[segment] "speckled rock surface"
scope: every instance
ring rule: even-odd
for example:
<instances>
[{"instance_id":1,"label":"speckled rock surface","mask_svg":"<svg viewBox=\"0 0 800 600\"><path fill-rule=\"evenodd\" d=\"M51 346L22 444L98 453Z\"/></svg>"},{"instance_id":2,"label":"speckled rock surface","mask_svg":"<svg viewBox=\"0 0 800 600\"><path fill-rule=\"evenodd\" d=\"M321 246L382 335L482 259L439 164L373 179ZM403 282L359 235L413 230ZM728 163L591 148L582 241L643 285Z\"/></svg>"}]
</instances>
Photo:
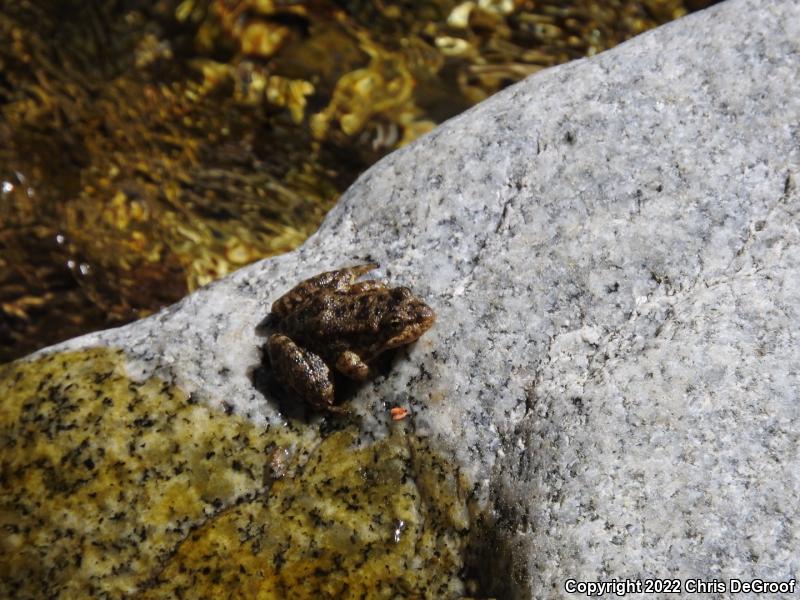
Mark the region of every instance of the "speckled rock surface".
<instances>
[{"instance_id":1,"label":"speckled rock surface","mask_svg":"<svg viewBox=\"0 0 800 600\"><path fill-rule=\"evenodd\" d=\"M800 191L800 5L792 1L730 0L590 59L548 70L500 94L376 165L352 187L312 239L296 252L246 268L144 322L66 343L59 350L105 345L126 351L127 373L134 381L156 376L212 408L231 411L257 425L280 429L290 420L252 384L264 340L255 330L273 300L301 279L321 271L373 259L382 265L374 276L414 288L439 314L435 327L397 360L392 370L360 389L351 401L363 433L378 440L390 429L389 406L409 407L408 428L453 458L486 516L480 521L490 560L481 561L486 593L502 597L566 597L564 581L662 577L788 580L800 574L800 335Z\"/></svg>"}]
</instances>

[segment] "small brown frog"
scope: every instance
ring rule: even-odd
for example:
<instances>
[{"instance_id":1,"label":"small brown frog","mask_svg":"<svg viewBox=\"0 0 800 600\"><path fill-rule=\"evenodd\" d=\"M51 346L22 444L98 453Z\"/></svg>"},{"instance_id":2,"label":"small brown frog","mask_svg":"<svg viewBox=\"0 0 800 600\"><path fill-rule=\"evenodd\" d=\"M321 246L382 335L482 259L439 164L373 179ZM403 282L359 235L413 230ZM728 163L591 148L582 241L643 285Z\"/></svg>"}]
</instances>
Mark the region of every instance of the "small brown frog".
<instances>
[{"instance_id":1,"label":"small brown frog","mask_svg":"<svg viewBox=\"0 0 800 600\"><path fill-rule=\"evenodd\" d=\"M267 351L277 382L292 390L314 408L340 413L346 410L334 404L333 368L355 381L364 381L371 376L370 364L385 351L414 342L433 325L436 316L432 309L405 287L391 288L377 280L355 281L362 275L376 268L376 264L366 264L319 274L302 282L274 302L268 324L272 329L267 342Z\"/></svg>"}]
</instances>

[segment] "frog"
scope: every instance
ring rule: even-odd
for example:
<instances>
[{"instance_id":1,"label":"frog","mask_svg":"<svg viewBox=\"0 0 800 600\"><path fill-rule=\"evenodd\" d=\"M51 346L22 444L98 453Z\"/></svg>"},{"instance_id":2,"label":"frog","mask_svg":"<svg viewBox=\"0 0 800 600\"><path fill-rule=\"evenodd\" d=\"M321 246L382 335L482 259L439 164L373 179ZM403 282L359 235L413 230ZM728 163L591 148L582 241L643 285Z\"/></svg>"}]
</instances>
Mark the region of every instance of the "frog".
<instances>
[{"instance_id":1,"label":"frog","mask_svg":"<svg viewBox=\"0 0 800 600\"><path fill-rule=\"evenodd\" d=\"M374 362L387 351L416 342L435 323L435 314L432 308L406 287L392 287L381 281L372 279L357 281L361 276L379 267L374 262L321 273L303 281L277 299L272 305L266 323L270 331L266 345L266 353L276 380L285 389L292 392L315 410L341 414L349 411L336 402L334 381L336 372L356 382L364 382L374 375Z\"/></svg>"}]
</instances>

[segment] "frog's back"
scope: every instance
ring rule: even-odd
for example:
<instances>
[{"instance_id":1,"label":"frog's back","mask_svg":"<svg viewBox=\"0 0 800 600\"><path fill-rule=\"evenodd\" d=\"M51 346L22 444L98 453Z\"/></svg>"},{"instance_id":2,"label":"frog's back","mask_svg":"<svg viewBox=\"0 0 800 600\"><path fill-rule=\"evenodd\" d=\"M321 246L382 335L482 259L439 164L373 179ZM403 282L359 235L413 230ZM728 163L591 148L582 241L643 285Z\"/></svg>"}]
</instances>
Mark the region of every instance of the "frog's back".
<instances>
[{"instance_id":1,"label":"frog's back","mask_svg":"<svg viewBox=\"0 0 800 600\"><path fill-rule=\"evenodd\" d=\"M337 356L345 350L354 351L368 360L380 353L387 339L394 333L386 330L386 318L397 305L390 290L374 290L358 293L329 292L317 294L310 298L280 322L280 331L296 340L306 347L327 358Z\"/></svg>"}]
</instances>

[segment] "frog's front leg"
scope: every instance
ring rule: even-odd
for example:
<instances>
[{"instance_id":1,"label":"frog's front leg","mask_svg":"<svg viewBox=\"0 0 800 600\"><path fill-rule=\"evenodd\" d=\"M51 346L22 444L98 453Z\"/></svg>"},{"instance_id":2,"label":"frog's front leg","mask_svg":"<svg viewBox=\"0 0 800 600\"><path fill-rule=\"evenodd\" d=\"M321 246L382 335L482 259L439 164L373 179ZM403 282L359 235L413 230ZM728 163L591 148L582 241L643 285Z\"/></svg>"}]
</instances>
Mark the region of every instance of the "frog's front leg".
<instances>
[{"instance_id":1,"label":"frog's front leg","mask_svg":"<svg viewBox=\"0 0 800 600\"><path fill-rule=\"evenodd\" d=\"M370 368L362 359L359 355L352 351L346 350L337 357L335 365L337 370L351 379L361 382L369 378L370 374Z\"/></svg>"},{"instance_id":2,"label":"frog's front leg","mask_svg":"<svg viewBox=\"0 0 800 600\"><path fill-rule=\"evenodd\" d=\"M330 369L321 357L299 346L287 336L280 334L273 334L268 337L267 347L269 358L276 377L280 383L291 389L314 408L327 410L333 412L342 412L338 407L334 406L334 392L333 377Z\"/></svg>"}]
</instances>

